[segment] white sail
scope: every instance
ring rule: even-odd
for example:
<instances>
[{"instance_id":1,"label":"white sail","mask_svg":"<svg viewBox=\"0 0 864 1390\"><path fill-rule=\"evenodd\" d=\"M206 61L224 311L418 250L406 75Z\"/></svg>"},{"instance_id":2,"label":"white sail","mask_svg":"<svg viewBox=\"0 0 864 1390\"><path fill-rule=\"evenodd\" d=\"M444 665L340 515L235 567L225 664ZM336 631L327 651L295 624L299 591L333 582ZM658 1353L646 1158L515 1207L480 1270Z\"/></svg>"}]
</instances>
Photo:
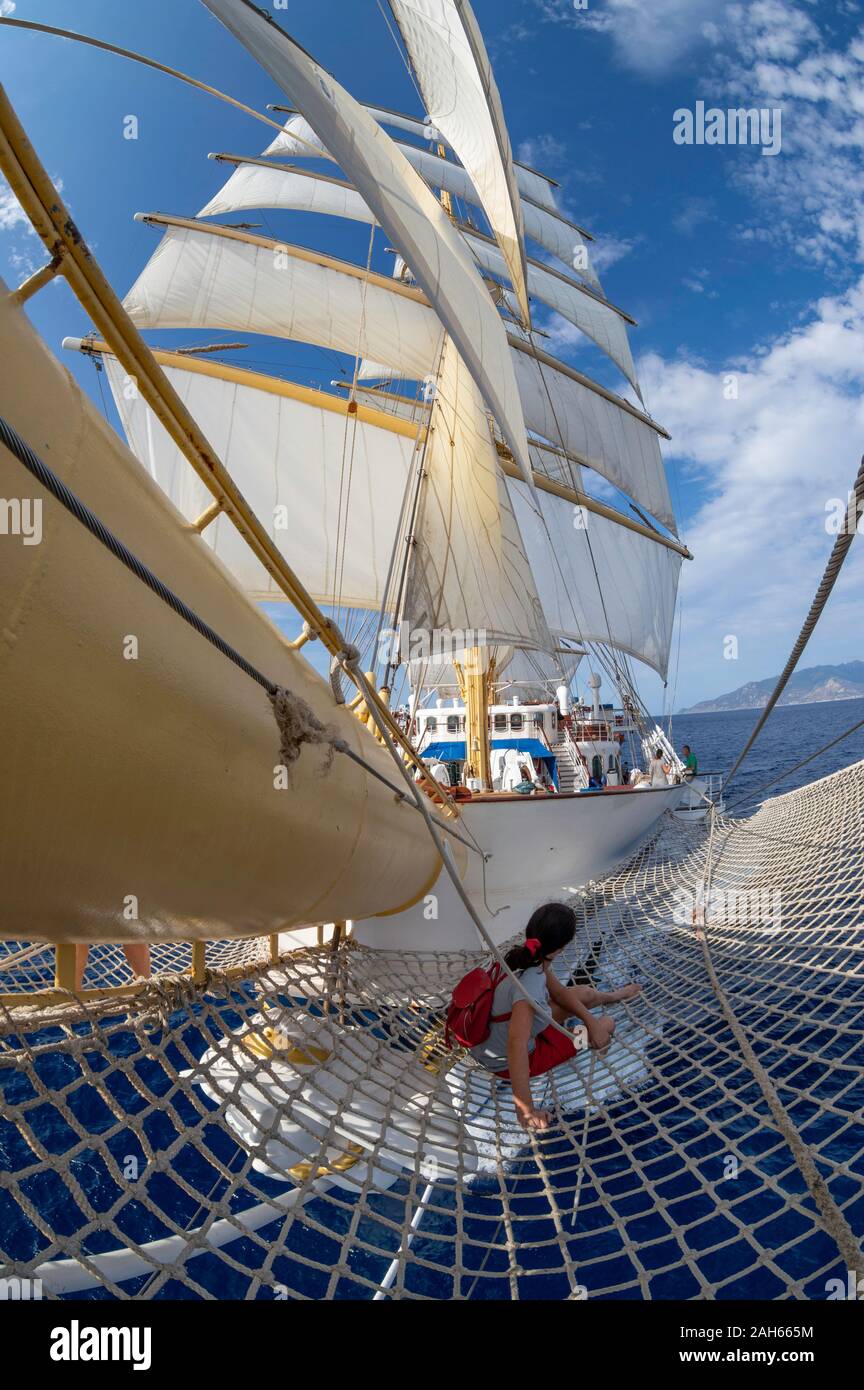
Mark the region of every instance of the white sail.
<instances>
[{"instance_id":1,"label":"white sail","mask_svg":"<svg viewBox=\"0 0 864 1390\"><path fill-rule=\"evenodd\" d=\"M600 282L593 268L585 239L577 228L567 221L523 198L522 212L525 235L538 243L599 290ZM440 188L454 196L473 205L479 205L479 197L465 169L430 152L402 144L400 149L411 164L433 188Z\"/></svg>"},{"instance_id":2,"label":"white sail","mask_svg":"<svg viewBox=\"0 0 864 1390\"><path fill-rule=\"evenodd\" d=\"M293 157L312 156L314 151L319 152L321 158L332 159L333 157L326 148L318 135L305 117L298 113L289 117L283 129L263 152L265 156Z\"/></svg>"},{"instance_id":3,"label":"white sail","mask_svg":"<svg viewBox=\"0 0 864 1390\"><path fill-rule=\"evenodd\" d=\"M514 509L550 630L556 636L579 642L592 641L607 643L645 662L665 679L671 643L681 557L665 547L592 513L588 514L570 502L541 490L536 494L543 517L542 523L522 481L509 480Z\"/></svg>"},{"instance_id":4,"label":"white sail","mask_svg":"<svg viewBox=\"0 0 864 1390\"><path fill-rule=\"evenodd\" d=\"M313 598L318 602L377 610L382 602L413 457L422 431L373 411L347 412L345 400L233 368L227 381L218 366L190 359L180 367L162 364L170 381ZM212 496L137 391L131 391L124 370L113 357L105 356L106 371L130 447L186 519L193 522L211 504ZM256 599L281 600L285 597L226 516L219 516L204 530L204 537L241 586Z\"/></svg>"},{"instance_id":5,"label":"white sail","mask_svg":"<svg viewBox=\"0 0 864 1390\"><path fill-rule=\"evenodd\" d=\"M675 520L657 431L637 414L616 403L600 391L582 384L573 377L542 363L531 353L514 349L514 362L527 424L537 434L568 451L601 474L664 525L675 532Z\"/></svg>"},{"instance_id":6,"label":"white sail","mask_svg":"<svg viewBox=\"0 0 864 1390\"><path fill-rule=\"evenodd\" d=\"M425 472L411 548L409 577L403 615L411 631L473 633L474 639L462 645L485 647L508 644L548 649L551 640L513 513L482 400L470 373L450 340L444 348L424 461Z\"/></svg>"},{"instance_id":7,"label":"white sail","mask_svg":"<svg viewBox=\"0 0 864 1390\"><path fill-rule=\"evenodd\" d=\"M374 214L357 191L344 181L301 169L272 164L240 161L228 180L198 213L198 217L211 217L253 209L279 209L318 213L346 218L368 224L375 224Z\"/></svg>"},{"instance_id":8,"label":"white sail","mask_svg":"<svg viewBox=\"0 0 864 1390\"><path fill-rule=\"evenodd\" d=\"M168 226L160 245L123 302L129 314L139 328L213 328L266 334L301 341L353 355L366 353L411 377L423 378L433 369L442 336L441 325L419 292L399 285L386 276L370 276L354 266L267 239L228 237L206 226Z\"/></svg>"},{"instance_id":9,"label":"white sail","mask_svg":"<svg viewBox=\"0 0 864 1390\"><path fill-rule=\"evenodd\" d=\"M530 323L521 205L512 159L512 152L499 94L480 31L468 0L390 0L390 5L405 42L429 116L466 169L500 247L524 322Z\"/></svg>"},{"instance_id":10,"label":"white sail","mask_svg":"<svg viewBox=\"0 0 864 1390\"><path fill-rule=\"evenodd\" d=\"M523 195L521 201L521 211L525 235L536 242L598 289L601 283L593 268L586 241L579 229L547 203L543 206ZM432 188L438 188L474 206L481 206L480 197L466 169L462 165L412 145L400 142L398 146L407 160ZM295 158L313 156L317 150L322 158L334 158L303 117L294 116L265 153Z\"/></svg>"},{"instance_id":11,"label":"white sail","mask_svg":"<svg viewBox=\"0 0 864 1390\"><path fill-rule=\"evenodd\" d=\"M200 211L199 218L260 209L279 209L321 213L373 224L374 215L357 191L348 183L316 172L253 160L238 160L238 166L226 183ZM639 392L639 387L623 317L618 311L603 303L558 272L532 261L528 265L528 287L531 294L566 317L595 341L616 363ZM479 264L497 274L506 273L506 265L499 249L490 239L465 227L459 226Z\"/></svg>"},{"instance_id":12,"label":"white sail","mask_svg":"<svg viewBox=\"0 0 864 1390\"><path fill-rule=\"evenodd\" d=\"M593 340L616 364L642 398L624 319L614 309L599 301L590 293L559 275L532 262L527 268L529 293L559 313ZM508 269L497 246L488 239L466 231L464 235L479 263L494 274L505 277Z\"/></svg>"},{"instance_id":13,"label":"white sail","mask_svg":"<svg viewBox=\"0 0 864 1390\"><path fill-rule=\"evenodd\" d=\"M384 130L339 84L280 29L246 0L203 0L291 98L371 208L394 245L403 256L476 380L486 404L505 436L524 477L530 482L526 431L504 328L467 248L445 212Z\"/></svg>"},{"instance_id":14,"label":"white sail","mask_svg":"<svg viewBox=\"0 0 864 1390\"><path fill-rule=\"evenodd\" d=\"M422 381L436 371L442 328L421 294L384 275L368 277L357 267L287 245L241 235L229 237L205 226L168 226L162 242L124 302L136 326L144 328L213 328L271 334L363 356L358 378L371 381L395 375ZM675 527L656 430L602 394L514 348L512 358L525 415L532 431L578 455L663 523Z\"/></svg>"},{"instance_id":15,"label":"white sail","mask_svg":"<svg viewBox=\"0 0 864 1390\"><path fill-rule=\"evenodd\" d=\"M520 161L513 160L517 188L520 194L554 213L559 213L554 194L555 181ZM379 124L403 131L421 139L448 144L443 133L431 123L366 103L365 108ZM308 147L309 135L320 148L320 144L307 123L295 124L299 118L291 116L280 133L265 151L265 155L289 154L293 156L312 153ZM301 136L306 136L307 146L304 151Z\"/></svg>"}]
</instances>

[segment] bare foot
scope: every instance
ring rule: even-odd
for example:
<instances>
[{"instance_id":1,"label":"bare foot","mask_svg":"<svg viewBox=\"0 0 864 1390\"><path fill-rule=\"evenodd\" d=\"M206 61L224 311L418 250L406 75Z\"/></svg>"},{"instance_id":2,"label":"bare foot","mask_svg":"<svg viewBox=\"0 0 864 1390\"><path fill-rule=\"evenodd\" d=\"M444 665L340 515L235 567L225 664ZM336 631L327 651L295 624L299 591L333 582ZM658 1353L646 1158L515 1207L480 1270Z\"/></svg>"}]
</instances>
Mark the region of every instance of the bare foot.
<instances>
[{"instance_id":1,"label":"bare foot","mask_svg":"<svg viewBox=\"0 0 864 1390\"><path fill-rule=\"evenodd\" d=\"M603 992L600 996L600 1002L605 1005L628 1001L638 996L642 991L642 986L636 983L632 983L615 991Z\"/></svg>"},{"instance_id":2,"label":"bare foot","mask_svg":"<svg viewBox=\"0 0 864 1390\"><path fill-rule=\"evenodd\" d=\"M593 1019L592 1026L588 1029L589 1046L601 1056L605 1055L615 1030L615 1020L607 1016Z\"/></svg>"}]
</instances>

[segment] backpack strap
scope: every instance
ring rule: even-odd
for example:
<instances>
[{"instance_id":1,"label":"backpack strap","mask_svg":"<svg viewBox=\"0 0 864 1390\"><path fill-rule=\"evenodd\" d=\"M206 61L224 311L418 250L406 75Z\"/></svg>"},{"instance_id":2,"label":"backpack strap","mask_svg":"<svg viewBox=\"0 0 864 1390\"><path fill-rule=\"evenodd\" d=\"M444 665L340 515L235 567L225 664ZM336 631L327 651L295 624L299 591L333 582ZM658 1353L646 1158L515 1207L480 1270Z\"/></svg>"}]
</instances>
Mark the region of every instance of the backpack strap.
<instances>
[{"instance_id":1,"label":"backpack strap","mask_svg":"<svg viewBox=\"0 0 864 1390\"><path fill-rule=\"evenodd\" d=\"M506 973L496 961L490 970L490 979L492 979L494 992L506 977ZM498 1023L508 1021L512 1018L512 1011L505 1014L495 1015L490 1015L490 1023Z\"/></svg>"}]
</instances>

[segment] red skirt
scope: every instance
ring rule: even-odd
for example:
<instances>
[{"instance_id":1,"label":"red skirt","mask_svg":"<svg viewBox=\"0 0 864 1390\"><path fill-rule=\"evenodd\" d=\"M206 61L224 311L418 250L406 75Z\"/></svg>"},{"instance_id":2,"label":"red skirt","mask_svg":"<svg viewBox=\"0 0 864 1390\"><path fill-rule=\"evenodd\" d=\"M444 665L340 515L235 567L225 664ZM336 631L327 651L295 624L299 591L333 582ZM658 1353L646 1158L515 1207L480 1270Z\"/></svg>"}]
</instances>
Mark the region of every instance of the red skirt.
<instances>
[{"instance_id":1,"label":"red skirt","mask_svg":"<svg viewBox=\"0 0 864 1390\"><path fill-rule=\"evenodd\" d=\"M536 1077L569 1060L587 1047L587 1028L580 1024L569 1036L565 1036L550 1024L536 1036L534 1049L529 1055L529 1077ZM510 1074L508 1068L494 1073L501 1078L509 1079Z\"/></svg>"}]
</instances>

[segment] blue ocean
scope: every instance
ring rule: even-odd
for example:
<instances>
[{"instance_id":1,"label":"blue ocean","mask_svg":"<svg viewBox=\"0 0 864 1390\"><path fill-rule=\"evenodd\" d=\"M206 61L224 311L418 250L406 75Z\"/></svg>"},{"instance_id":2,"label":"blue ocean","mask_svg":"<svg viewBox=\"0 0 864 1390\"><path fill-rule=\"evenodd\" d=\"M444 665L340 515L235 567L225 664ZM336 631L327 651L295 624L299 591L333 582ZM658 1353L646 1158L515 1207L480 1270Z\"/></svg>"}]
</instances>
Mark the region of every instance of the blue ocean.
<instances>
[{"instance_id":1,"label":"blue ocean","mask_svg":"<svg viewBox=\"0 0 864 1390\"><path fill-rule=\"evenodd\" d=\"M763 799L788 792L864 759L864 727L795 772L789 770L864 718L864 698L838 702L776 707L729 789L726 812L739 816L751 815ZM688 742L697 758L700 774L721 773L726 777L758 721L760 711L741 710L718 713L677 715L672 718L671 731L676 750ZM779 781L762 795L760 788L780 777Z\"/></svg>"}]
</instances>

